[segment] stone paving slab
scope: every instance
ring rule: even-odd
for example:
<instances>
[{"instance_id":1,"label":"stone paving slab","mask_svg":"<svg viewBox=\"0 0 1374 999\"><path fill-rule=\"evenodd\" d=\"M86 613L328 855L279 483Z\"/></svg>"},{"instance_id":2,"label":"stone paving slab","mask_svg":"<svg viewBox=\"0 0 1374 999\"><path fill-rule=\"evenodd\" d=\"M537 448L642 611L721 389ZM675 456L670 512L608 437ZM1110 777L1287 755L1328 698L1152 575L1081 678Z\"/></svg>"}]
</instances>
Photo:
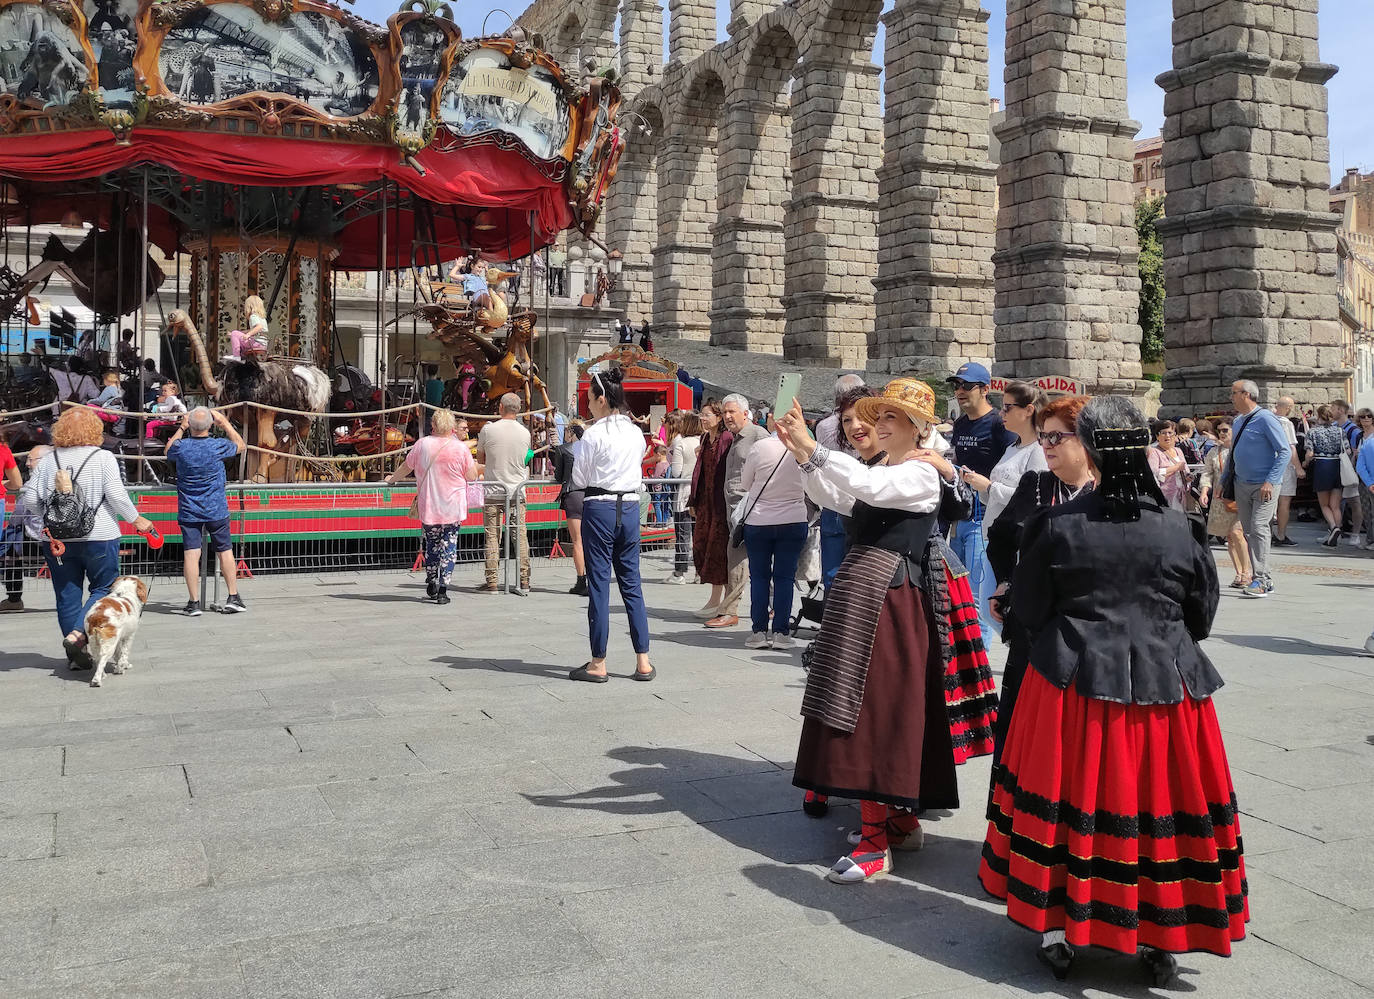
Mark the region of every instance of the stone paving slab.
<instances>
[{"instance_id":1,"label":"stone paving slab","mask_svg":"<svg viewBox=\"0 0 1374 999\"><path fill-rule=\"evenodd\" d=\"M419 602L420 585L407 574L346 574L244 581L249 615L186 620L172 613L179 591L161 584L138 637L134 670L92 690L59 661L50 591L39 581L25 595L32 612L0 619L0 924L0 994L4 999L328 997L770 997L1151 995L1132 959L1087 953L1061 986L1034 961L1035 937L1011 924L975 881L989 768L985 758L960 767L961 808L928 815L926 850L898 857L893 876L850 890L822 880L858 814L842 801L822 821L805 818L791 780L803 676L795 653L745 651L742 631L707 633L693 615L703 590L648 583L656 683L568 684L565 670L586 660L585 605L567 594L569 563L538 560L530 599L458 591L447 609ZM1374 919L1374 658L1363 656L1363 600L1374 585L1374 556L1304 548L1278 555L1277 592L1265 602L1226 593L1208 651L1228 682L1216 699L1240 800L1252 895L1250 934L1229 960L1187 954L1179 990L1222 996L1374 997L1369 945ZM628 674L631 661L623 615L612 615L611 673ZM646 579L666 576L666 561L648 555Z\"/></svg>"}]
</instances>

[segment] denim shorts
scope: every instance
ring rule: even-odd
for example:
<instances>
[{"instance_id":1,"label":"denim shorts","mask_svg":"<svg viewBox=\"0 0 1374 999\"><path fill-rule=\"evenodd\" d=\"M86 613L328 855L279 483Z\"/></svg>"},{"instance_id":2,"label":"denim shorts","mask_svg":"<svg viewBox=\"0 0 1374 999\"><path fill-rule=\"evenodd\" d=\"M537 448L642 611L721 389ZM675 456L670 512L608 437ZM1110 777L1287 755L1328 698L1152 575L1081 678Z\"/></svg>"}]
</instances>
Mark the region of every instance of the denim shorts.
<instances>
[{"instance_id":1,"label":"denim shorts","mask_svg":"<svg viewBox=\"0 0 1374 999\"><path fill-rule=\"evenodd\" d=\"M231 550L232 546L230 530L230 522L228 518L212 522L178 522L183 538L183 548L188 551L200 550L203 544L202 536L209 533L215 553Z\"/></svg>"}]
</instances>

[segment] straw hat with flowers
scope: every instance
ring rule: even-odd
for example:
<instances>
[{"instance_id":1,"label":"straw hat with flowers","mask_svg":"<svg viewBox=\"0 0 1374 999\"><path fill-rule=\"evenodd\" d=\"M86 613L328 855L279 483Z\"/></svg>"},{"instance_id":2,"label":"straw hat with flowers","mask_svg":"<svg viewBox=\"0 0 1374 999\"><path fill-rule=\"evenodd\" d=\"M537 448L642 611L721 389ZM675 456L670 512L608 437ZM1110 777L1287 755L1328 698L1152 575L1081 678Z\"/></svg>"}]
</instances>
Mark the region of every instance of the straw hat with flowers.
<instances>
[{"instance_id":1,"label":"straw hat with flowers","mask_svg":"<svg viewBox=\"0 0 1374 999\"><path fill-rule=\"evenodd\" d=\"M908 416L917 427L938 423L935 394L928 384L914 378L902 376L890 381L879 396L860 399L856 405L857 414L863 422L873 424L883 409L896 409Z\"/></svg>"}]
</instances>

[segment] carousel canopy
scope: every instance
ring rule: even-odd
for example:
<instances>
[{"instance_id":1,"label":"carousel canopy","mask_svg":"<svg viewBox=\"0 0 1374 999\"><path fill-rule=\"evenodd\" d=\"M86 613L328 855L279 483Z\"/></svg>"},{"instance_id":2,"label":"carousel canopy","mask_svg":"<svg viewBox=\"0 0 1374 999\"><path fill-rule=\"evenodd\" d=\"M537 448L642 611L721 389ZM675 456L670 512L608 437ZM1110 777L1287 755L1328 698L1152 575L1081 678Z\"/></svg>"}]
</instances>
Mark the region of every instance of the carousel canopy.
<instances>
[{"instance_id":1,"label":"carousel canopy","mask_svg":"<svg viewBox=\"0 0 1374 999\"><path fill-rule=\"evenodd\" d=\"M432 263L475 250L492 257L516 258L552 242L566 228L592 229L623 144L614 120L619 92L599 78L578 86L518 28L506 36L467 40L448 18L406 9L378 27L322 0L117 0L0 0L0 176L8 177L0 207L10 224L56 222L76 213L99 228L133 224L146 202L150 238L171 252L189 235L217 228L304 235L337 245L336 267L355 269Z\"/></svg>"}]
</instances>

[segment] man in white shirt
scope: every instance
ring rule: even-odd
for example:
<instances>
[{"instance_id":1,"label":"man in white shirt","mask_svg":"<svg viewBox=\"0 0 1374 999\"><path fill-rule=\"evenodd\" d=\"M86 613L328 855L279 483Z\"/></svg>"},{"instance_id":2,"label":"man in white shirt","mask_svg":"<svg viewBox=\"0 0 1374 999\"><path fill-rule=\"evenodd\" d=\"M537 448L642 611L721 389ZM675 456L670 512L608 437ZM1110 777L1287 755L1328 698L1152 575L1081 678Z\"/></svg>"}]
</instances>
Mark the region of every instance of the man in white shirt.
<instances>
[{"instance_id":1,"label":"man in white shirt","mask_svg":"<svg viewBox=\"0 0 1374 999\"><path fill-rule=\"evenodd\" d=\"M1295 402L1291 396L1280 396L1273 408L1287 437L1290 453L1290 461L1283 474L1275 517L1276 521L1271 544L1282 547L1293 547L1298 544L1287 536L1287 531L1292 500L1296 493L1298 480L1306 476L1298 456L1296 431L1290 417Z\"/></svg>"},{"instance_id":2,"label":"man in white shirt","mask_svg":"<svg viewBox=\"0 0 1374 999\"><path fill-rule=\"evenodd\" d=\"M499 419L484 426L479 434L476 455L477 461L485 466L484 479L493 484L485 487L483 518L485 541L485 582L478 592L498 593L498 552L502 520L507 493L511 495L508 530L515 532L520 574L519 595L528 595L531 576L524 490L518 487L528 478L527 464L531 446L531 432L518 421L521 399L513 393L506 393L499 401Z\"/></svg>"}]
</instances>

